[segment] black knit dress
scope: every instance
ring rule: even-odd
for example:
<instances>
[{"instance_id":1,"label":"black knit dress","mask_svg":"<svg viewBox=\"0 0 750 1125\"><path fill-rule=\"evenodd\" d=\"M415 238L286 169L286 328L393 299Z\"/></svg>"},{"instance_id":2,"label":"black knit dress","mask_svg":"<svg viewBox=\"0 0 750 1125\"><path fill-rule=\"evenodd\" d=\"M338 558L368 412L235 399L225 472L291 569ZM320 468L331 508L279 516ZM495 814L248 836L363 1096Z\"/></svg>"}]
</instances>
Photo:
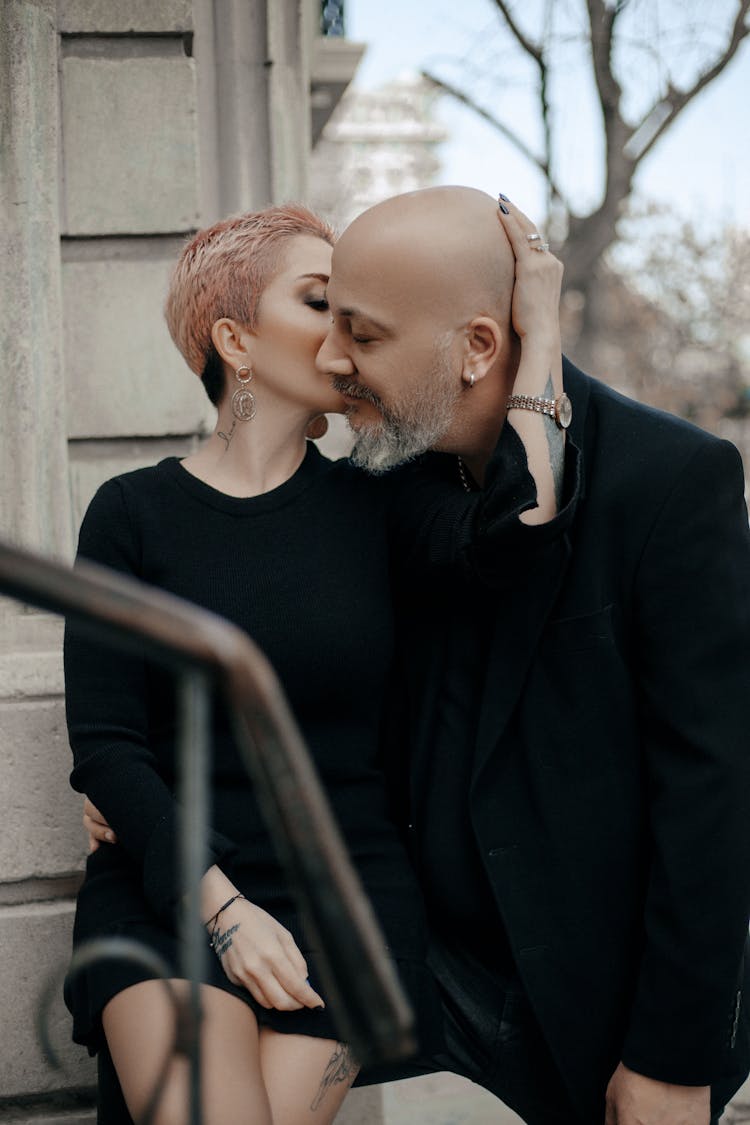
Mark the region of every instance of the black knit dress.
<instances>
[{"instance_id":1,"label":"black knit dress","mask_svg":"<svg viewBox=\"0 0 750 1125\"><path fill-rule=\"evenodd\" d=\"M391 604L385 523L389 489L342 462L330 463L310 443L303 463L291 479L265 495L244 499L228 497L195 478L174 457L106 482L92 501L80 532L79 555L121 570L214 611L247 630L273 663L314 759L357 870L373 904L402 979L416 1008L423 1049L432 1052L440 1022L433 981L424 964L426 936L418 887L389 812L379 760L379 741L392 641ZM175 921L179 886L175 869L175 706L172 679L146 660L105 647L69 625L65 645L67 712L74 763L72 785L92 799L118 834L118 845L103 845L90 856L76 911L74 945L100 934L139 938L161 953L178 972ZM212 817L211 858L248 898L289 928L309 965L311 985L325 997L316 966L316 950L297 913L221 708L213 713ZM74 1018L73 1038L95 1052L102 1043L101 1010L116 993L150 974L140 968L110 962L90 968L66 986L66 1000ZM209 953L207 981L239 997L253 1008L260 1022L282 1031L336 1038L329 1010L284 1012L261 1008L247 990L231 985L213 953Z\"/></svg>"}]
</instances>

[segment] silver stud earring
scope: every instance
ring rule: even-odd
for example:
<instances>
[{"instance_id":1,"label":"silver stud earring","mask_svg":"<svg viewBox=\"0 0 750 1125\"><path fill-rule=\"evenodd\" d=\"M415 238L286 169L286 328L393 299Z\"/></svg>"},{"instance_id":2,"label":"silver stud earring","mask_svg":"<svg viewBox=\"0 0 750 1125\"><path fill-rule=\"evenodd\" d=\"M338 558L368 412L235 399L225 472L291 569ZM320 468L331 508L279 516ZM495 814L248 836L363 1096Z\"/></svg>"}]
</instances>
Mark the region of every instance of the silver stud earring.
<instances>
[{"instance_id":1,"label":"silver stud earring","mask_svg":"<svg viewBox=\"0 0 750 1125\"><path fill-rule=\"evenodd\" d=\"M234 417L241 421L250 421L256 416L256 405L254 396L247 386L253 378L253 373L250 367L246 365L242 365L236 370L235 374L240 386L233 395L231 402L231 407ZM247 373L246 377L241 376L243 372Z\"/></svg>"},{"instance_id":2,"label":"silver stud earring","mask_svg":"<svg viewBox=\"0 0 750 1125\"><path fill-rule=\"evenodd\" d=\"M475 374L472 370L469 374L468 383L470 388L473 388L475 384Z\"/></svg>"}]
</instances>

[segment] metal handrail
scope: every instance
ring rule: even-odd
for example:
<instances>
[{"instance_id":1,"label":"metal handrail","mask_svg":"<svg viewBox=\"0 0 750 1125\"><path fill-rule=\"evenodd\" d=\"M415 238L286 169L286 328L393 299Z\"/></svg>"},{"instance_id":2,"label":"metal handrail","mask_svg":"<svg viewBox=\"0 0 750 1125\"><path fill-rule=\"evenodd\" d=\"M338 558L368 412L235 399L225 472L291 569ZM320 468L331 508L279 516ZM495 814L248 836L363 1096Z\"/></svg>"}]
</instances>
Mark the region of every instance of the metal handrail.
<instances>
[{"instance_id":1,"label":"metal handrail","mask_svg":"<svg viewBox=\"0 0 750 1125\"><path fill-rule=\"evenodd\" d=\"M181 856L188 911L181 930L182 967L193 988L193 1122L199 1122L198 991L206 942L200 919L198 887L203 872L207 835L207 692L217 688L224 693L240 750L293 893L320 950L320 973L340 1035L362 1064L403 1059L414 1050L413 1015L399 983L371 907L352 866L305 745L275 673L261 651L243 631L215 614L121 574L85 560L69 567L0 541L0 593L77 621L100 637L168 664L182 680L178 758L181 805Z\"/></svg>"}]
</instances>

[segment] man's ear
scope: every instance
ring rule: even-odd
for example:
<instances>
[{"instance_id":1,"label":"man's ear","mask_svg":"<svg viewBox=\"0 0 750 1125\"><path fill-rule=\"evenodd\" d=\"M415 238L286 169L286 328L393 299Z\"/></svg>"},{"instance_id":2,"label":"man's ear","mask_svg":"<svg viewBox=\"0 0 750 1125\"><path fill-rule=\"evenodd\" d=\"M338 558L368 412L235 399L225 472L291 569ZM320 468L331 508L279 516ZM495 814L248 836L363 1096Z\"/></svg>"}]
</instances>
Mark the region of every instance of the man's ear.
<instances>
[{"instance_id":1,"label":"man's ear","mask_svg":"<svg viewBox=\"0 0 750 1125\"><path fill-rule=\"evenodd\" d=\"M473 319L467 327L462 374L462 380L472 386L484 378L500 356L504 342L504 335L498 323L492 317L482 316Z\"/></svg>"},{"instance_id":2,"label":"man's ear","mask_svg":"<svg viewBox=\"0 0 750 1125\"><path fill-rule=\"evenodd\" d=\"M211 329L211 337L213 345L222 360L234 370L246 366L252 367L251 337L247 328L231 318L221 318L214 323Z\"/></svg>"}]
</instances>

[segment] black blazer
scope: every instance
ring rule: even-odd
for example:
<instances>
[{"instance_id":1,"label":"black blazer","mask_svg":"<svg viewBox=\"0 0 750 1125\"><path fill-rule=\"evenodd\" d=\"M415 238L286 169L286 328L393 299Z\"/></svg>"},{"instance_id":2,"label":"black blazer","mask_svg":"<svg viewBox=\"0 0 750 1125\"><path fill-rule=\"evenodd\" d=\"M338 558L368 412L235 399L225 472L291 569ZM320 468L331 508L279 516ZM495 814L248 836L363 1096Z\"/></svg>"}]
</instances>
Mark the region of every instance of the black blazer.
<instances>
[{"instance_id":1,"label":"black blazer","mask_svg":"<svg viewBox=\"0 0 750 1125\"><path fill-rule=\"evenodd\" d=\"M714 1084L717 1103L732 1094L748 1071L748 1036L741 1007L742 961L750 911L750 753L747 706L750 695L750 541L740 459L735 447L662 412L636 404L583 374L566 361L563 380L575 408L569 444L580 451L580 474L562 513L533 565L509 566L485 578L487 611L495 620L487 688L483 699L470 800L476 838L526 991L583 1120L602 1121L605 1086L619 1060L643 1074L678 1084ZM420 592L407 586L400 609L409 704L411 806L407 813L417 866L420 854L420 803L430 768L430 715L447 660L461 660L461 653L446 652L440 610L450 586ZM417 471L439 477L446 473L447 457L431 454Z\"/></svg>"}]
</instances>

